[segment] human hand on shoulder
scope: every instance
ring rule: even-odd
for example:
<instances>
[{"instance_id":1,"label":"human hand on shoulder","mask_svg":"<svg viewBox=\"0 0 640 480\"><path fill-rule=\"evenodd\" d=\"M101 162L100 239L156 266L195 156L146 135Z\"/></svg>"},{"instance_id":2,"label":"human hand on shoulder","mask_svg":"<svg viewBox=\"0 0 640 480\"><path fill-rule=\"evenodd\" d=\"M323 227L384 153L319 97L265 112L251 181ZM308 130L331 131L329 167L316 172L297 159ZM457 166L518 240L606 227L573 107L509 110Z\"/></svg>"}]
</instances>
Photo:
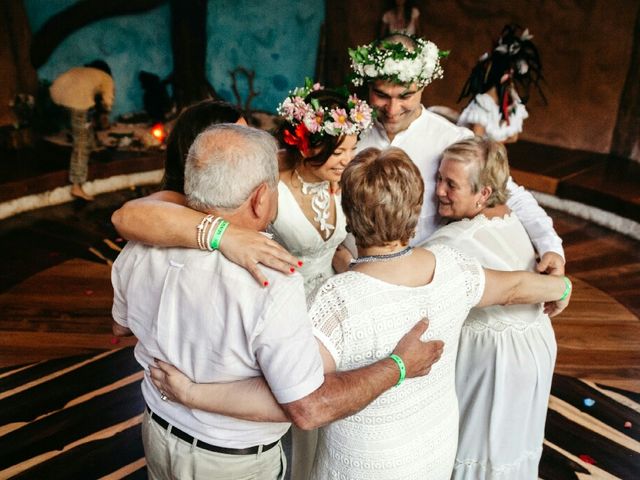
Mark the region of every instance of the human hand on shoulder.
<instances>
[{"instance_id":1,"label":"human hand on shoulder","mask_svg":"<svg viewBox=\"0 0 640 480\"><path fill-rule=\"evenodd\" d=\"M244 268L263 286L268 286L268 280L259 268L258 263L285 273L292 273L303 264L279 244L266 236L256 231L229 224L220 242L219 249L226 258Z\"/></svg>"},{"instance_id":2,"label":"human hand on shoulder","mask_svg":"<svg viewBox=\"0 0 640 480\"><path fill-rule=\"evenodd\" d=\"M402 359L406 369L406 378L410 378L427 375L430 372L432 365L439 361L443 352L444 343L439 340L424 342L420 340L421 337L428 328L429 321L424 317L399 341L394 350L393 353Z\"/></svg>"}]
</instances>

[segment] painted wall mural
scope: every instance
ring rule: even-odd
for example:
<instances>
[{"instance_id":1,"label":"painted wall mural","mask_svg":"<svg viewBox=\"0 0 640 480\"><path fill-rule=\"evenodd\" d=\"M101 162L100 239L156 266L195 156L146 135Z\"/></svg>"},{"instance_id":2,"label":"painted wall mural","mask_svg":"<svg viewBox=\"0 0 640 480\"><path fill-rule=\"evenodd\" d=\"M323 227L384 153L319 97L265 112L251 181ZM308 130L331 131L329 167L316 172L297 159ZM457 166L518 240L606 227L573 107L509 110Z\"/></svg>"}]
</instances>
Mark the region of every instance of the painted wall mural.
<instances>
[{"instance_id":1,"label":"painted wall mural","mask_svg":"<svg viewBox=\"0 0 640 480\"><path fill-rule=\"evenodd\" d=\"M208 79L221 97L235 103L230 72L240 66L255 71L254 90L260 93L252 101L251 107L273 112L279 102L290 89L303 82L305 76L314 76L318 43L321 25L324 20L324 0L315 0L306 2L267 0L210 0L208 4L207 23L208 38L206 71ZM102 58L110 65L116 84L116 99L113 112L117 114L142 110L142 90L137 76L142 69L166 78L173 69L170 33L170 10L167 3L145 13L119 16L97 21L74 32L59 45L38 72L39 78L51 80L69 68ZM77 0L24 0L32 32L36 32L52 16L74 4ZM237 87L243 102L248 93L248 83L245 77L239 76Z\"/></svg>"}]
</instances>

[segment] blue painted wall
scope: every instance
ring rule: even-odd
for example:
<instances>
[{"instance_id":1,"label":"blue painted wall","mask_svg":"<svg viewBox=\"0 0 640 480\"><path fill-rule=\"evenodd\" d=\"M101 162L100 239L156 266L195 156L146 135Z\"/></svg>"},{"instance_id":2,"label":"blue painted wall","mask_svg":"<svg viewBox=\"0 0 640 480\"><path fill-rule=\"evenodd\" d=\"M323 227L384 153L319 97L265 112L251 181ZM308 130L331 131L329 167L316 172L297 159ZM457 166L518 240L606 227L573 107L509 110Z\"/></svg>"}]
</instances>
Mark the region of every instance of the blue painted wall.
<instances>
[{"instance_id":1,"label":"blue painted wall","mask_svg":"<svg viewBox=\"0 0 640 480\"><path fill-rule=\"evenodd\" d=\"M256 71L254 89L261 93L252 101L252 108L273 111L289 90L301 84L306 76L313 76L314 72L320 28L324 18L324 0L210 0L208 7L207 27L209 34L206 68L210 82L222 97L235 103L229 71L240 66ZM139 70L147 70L163 78L171 72L173 64L170 40L170 12L167 4L143 14L114 17L91 24L75 32L62 42L38 72L39 78L51 80L69 68L102 58L110 65L116 86L115 114L142 110L142 92L138 79ZM51 16L73 4L77 0L24 0L32 29L35 33ZM248 88L245 78L240 75L239 90L244 102Z\"/></svg>"}]
</instances>

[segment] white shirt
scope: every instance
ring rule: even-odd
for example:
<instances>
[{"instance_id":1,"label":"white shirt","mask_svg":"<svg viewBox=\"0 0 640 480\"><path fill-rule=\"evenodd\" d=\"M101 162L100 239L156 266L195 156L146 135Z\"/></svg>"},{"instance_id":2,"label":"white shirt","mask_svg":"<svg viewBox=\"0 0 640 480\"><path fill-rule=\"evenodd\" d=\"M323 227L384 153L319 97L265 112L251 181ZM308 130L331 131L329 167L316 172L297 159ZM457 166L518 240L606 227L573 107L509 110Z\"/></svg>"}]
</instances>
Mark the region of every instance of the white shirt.
<instances>
[{"instance_id":1,"label":"white shirt","mask_svg":"<svg viewBox=\"0 0 640 480\"><path fill-rule=\"evenodd\" d=\"M498 105L489 94L477 94L474 98L461 113L457 123L458 125L467 127L474 124L478 124L484 127L487 137L497 141L503 141L523 131L523 126L524 120L528 118L528 112L514 90L515 102L515 106L513 110L509 115L509 119L508 123L502 119L500 110Z\"/></svg>"},{"instance_id":2,"label":"white shirt","mask_svg":"<svg viewBox=\"0 0 640 480\"><path fill-rule=\"evenodd\" d=\"M357 151L370 147L383 149L393 146L403 149L417 166L421 173L425 184L424 201L415 236L410 243L415 246L423 243L438 227L440 219L437 213L437 201L435 194L437 173L442 152L453 143L473 135L470 130L455 125L441 116L427 110L422 106L421 115L411 123L407 129L398 133L390 143L383 125L376 120L372 129L367 132L357 144ZM562 241L553 228L553 221L538 204L534 197L510 178L508 184L508 189L511 195L507 203L521 220L532 242L540 255L552 251L564 256Z\"/></svg>"},{"instance_id":3,"label":"white shirt","mask_svg":"<svg viewBox=\"0 0 640 480\"><path fill-rule=\"evenodd\" d=\"M322 362L306 309L302 278L299 274L287 275L265 269L270 285L267 289L260 287L247 271L229 261L219 253L177 248L155 248L129 241L113 265L112 278L114 289L113 319L120 324L131 329L139 341L135 348L136 359L145 369L142 390L145 400L152 410L173 425L203 441L223 447L240 448L273 442L281 437L289 427L290 423L266 423L252 422L187 408L175 402L163 402L148 373L148 365L153 363L154 357L171 363L197 383L229 382L263 375L278 402L287 403L300 399L316 390L324 381Z\"/></svg>"}]
</instances>

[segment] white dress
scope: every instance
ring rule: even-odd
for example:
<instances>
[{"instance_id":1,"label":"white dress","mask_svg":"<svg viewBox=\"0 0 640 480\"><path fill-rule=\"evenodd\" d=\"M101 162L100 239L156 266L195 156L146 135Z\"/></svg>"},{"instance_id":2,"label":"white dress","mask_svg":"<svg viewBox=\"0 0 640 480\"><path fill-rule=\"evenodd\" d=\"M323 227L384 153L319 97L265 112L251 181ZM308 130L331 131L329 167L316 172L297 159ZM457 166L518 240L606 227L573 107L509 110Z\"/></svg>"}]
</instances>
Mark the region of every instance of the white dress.
<instances>
[{"instance_id":1,"label":"white dress","mask_svg":"<svg viewBox=\"0 0 640 480\"><path fill-rule=\"evenodd\" d=\"M388 356L402 336L410 330L420 318L427 317L431 323L425 335L427 339L442 339L445 344L443 356L427 376L407 380L401 385L388 390L360 412L321 428L317 452L311 477L318 480L333 479L410 480L449 480L453 466L458 436L458 412L454 378L456 354L460 329L469 311L481 298L484 288L484 274L479 263L448 247L435 245L431 250L436 258L434 277L429 285L414 288L390 284L358 272L351 271L332 277L319 289L310 309L315 334L333 356L338 371L350 370L371 364Z\"/></svg>"},{"instance_id":2,"label":"white dress","mask_svg":"<svg viewBox=\"0 0 640 480\"><path fill-rule=\"evenodd\" d=\"M334 195L336 214L336 224L331 236L327 240L323 237L305 215L286 184L280 181L278 185L279 198L278 203L278 215L272 226L272 231L275 235L275 239L293 255L303 261L303 265L299 270L304 279L305 295L309 296L316 288L335 273L332 267L332 259L337 248L344 240L346 236L346 221L341 206L340 195Z\"/></svg>"},{"instance_id":3,"label":"white dress","mask_svg":"<svg viewBox=\"0 0 640 480\"><path fill-rule=\"evenodd\" d=\"M332 265L332 259L337 248L344 240L347 234L346 229L346 220L341 205L341 195L334 195L336 214L336 225L329 238L325 239L307 218L290 190L284 182L280 181L278 185L279 198L278 203L278 215L271 227L274 238L292 254L303 261L303 265L299 270L304 279L305 294L307 298L326 280L335 274ZM292 480L307 480L315 454L317 438L317 430L305 431L299 429L293 424L292 431L292 447L291 474Z\"/></svg>"},{"instance_id":4,"label":"white dress","mask_svg":"<svg viewBox=\"0 0 640 480\"><path fill-rule=\"evenodd\" d=\"M456 370L456 385L460 408L460 438L453 479L481 479L528 480L538 478L538 464L541 456L545 422L557 347L549 317L543 313L541 305L515 305L511 306L496 306L472 310L462 328ZM535 254L525 230L515 214L511 213L503 218L488 219L483 215L453 223L437 231L429 240L429 244L447 244L477 258L485 268L500 270L534 270Z\"/></svg>"},{"instance_id":5,"label":"white dress","mask_svg":"<svg viewBox=\"0 0 640 480\"><path fill-rule=\"evenodd\" d=\"M499 106L495 102L493 98L488 94L477 94L465 109L461 113L457 123L460 126L468 127L474 124L482 125L485 129L487 137L496 141L503 141L512 136L521 133L523 129L523 122L529 116L525 106L517 98L515 111L509 117L509 123L503 120L500 114Z\"/></svg>"}]
</instances>

